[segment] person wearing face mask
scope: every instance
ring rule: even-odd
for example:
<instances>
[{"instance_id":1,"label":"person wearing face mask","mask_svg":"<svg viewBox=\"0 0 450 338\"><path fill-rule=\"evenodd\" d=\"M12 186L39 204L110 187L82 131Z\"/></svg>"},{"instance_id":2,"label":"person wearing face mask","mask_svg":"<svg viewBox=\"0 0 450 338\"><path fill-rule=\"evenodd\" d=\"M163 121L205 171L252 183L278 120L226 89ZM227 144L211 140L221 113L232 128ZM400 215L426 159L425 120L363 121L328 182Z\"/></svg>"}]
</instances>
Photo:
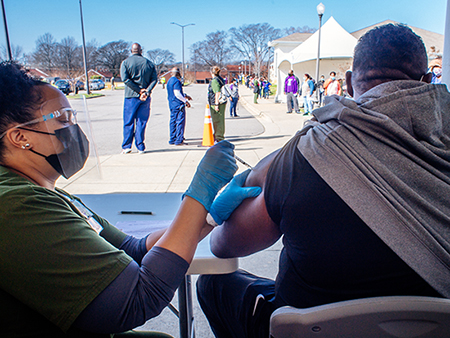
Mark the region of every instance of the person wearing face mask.
<instances>
[{"instance_id":1,"label":"person wearing face mask","mask_svg":"<svg viewBox=\"0 0 450 338\"><path fill-rule=\"evenodd\" d=\"M191 106L189 102L192 98L183 92L183 88L181 80L181 73L178 67L174 67L171 71L172 75L167 84L167 89L170 112L170 120L169 127L170 133L169 144L180 146L189 144L184 141L184 136L186 116L186 107L190 108Z\"/></svg>"},{"instance_id":2,"label":"person wearing face mask","mask_svg":"<svg viewBox=\"0 0 450 338\"><path fill-rule=\"evenodd\" d=\"M54 186L60 175L69 178L83 168L89 153L89 141L77 122L76 114L63 94L51 85L33 79L19 66L13 62L2 62L0 67L0 308L2 331L14 337L109 337L113 334L126 332L127 337L135 334L129 331L160 313L169 303L183 279L195 252L198 241L213 229L206 221L206 216L217 193L233 176L237 168L231 143L224 141L210 148L200 163L173 222L168 229L155 232L141 239L137 239L122 232L91 210L78 198ZM140 332L140 336L149 337L154 335ZM156 337L169 337L162 334Z\"/></svg>"},{"instance_id":3,"label":"person wearing face mask","mask_svg":"<svg viewBox=\"0 0 450 338\"><path fill-rule=\"evenodd\" d=\"M330 78L325 81L323 87L325 91L325 96L338 95L342 94L341 93L341 87L339 82L336 78L336 72L332 71L331 73L330 71Z\"/></svg>"},{"instance_id":4,"label":"person wearing face mask","mask_svg":"<svg viewBox=\"0 0 450 338\"><path fill-rule=\"evenodd\" d=\"M442 75L442 59L443 58L439 57L430 62L429 65L429 70L432 74L432 79L431 83L434 84L439 84L441 83Z\"/></svg>"},{"instance_id":5,"label":"person wearing face mask","mask_svg":"<svg viewBox=\"0 0 450 338\"><path fill-rule=\"evenodd\" d=\"M270 316L277 308L287 305L299 308L306 308L341 301L368 297L405 295L450 297L450 232L450 141L450 95L446 86L429 84L432 75L427 72L427 53L421 38L406 26L388 24L369 31L360 38L354 50L352 70L346 73L347 90L353 99L340 96L325 97L325 106L314 111L314 117L281 149L261 160L247 177L245 185L262 187L263 191L257 198L244 201L234 212L216 220L223 224L211 233L211 250L218 258L244 257L269 247L281 237L283 246L279 259L276 280L267 279L242 270L222 275L201 275L197 282L197 296L216 338L269 338ZM226 188L212 205L215 214L221 215L220 209L226 210L226 201L233 201L233 194ZM356 331L350 337L362 337ZM217 209L216 202L223 201Z\"/></svg>"},{"instance_id":6,"label":"person wearing face mask","mask_svg":"<svg viewBox=\"0 0 450 338\"><path fill-rule=\"evenodd\" d=\"M230 98L229 96L230 102L230 117L239 117L236 110L239 99L239 91L237 79L233 79L233 81L229 86Z\"/></svg>"}]
</instances>

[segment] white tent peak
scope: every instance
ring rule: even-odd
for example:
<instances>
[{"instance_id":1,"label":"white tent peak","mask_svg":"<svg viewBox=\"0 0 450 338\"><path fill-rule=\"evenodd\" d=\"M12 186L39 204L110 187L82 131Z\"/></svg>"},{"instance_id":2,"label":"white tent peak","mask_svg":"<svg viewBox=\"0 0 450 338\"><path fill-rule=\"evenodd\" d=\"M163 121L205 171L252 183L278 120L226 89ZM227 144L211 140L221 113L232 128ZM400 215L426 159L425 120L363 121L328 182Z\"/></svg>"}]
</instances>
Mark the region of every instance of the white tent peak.
<instances>
[{"instance_id":1,"label":"white tent peak","mask_svg":"<svg viewBox=\"0 0 450 338\"><path fill-rule=\"evenodd\" d=\"M331 16L322 27L321 32L320 59L328 59L351 58L353 57L353 51L358 40L350 34ZM292 51L292 59L294 64L316 59L317 57L319 31L316 31L313 35Z\"/></svg>"}]
</instances>

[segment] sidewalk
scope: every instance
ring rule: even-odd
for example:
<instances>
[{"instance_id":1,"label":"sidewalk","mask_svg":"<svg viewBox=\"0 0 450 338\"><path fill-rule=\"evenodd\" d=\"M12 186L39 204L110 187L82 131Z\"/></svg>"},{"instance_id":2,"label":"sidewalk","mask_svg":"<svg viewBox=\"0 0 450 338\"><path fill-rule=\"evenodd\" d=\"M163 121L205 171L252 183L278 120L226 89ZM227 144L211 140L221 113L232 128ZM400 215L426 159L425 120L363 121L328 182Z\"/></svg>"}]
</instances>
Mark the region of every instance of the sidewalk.
<instances>
[{"instance_id":1,"label":"sidewalk","mask_svg":"<svg viewBox=\"0 0 450 338\"><path fill-rule=\"evenodd\" d=\"M96 194L120 192L185 192L195 172L197 166L207 148L189 148L184 151L167 151L141 155L133 154L124 156L119 153L113 155L103 156L99 158L101 165L101 177L92 170L88 172L84 171L69 180L59 179L57 186L67 190L74 194ZM256 118L264 126L264 132L254 137L234 141L236 154L252 166L256 165L262 158L281 147L300 129L307 118L299 114L286 114L286 104L275 104L273 98L267 99L258 99L258 104L253 104L253 92L242 85L240 91L240 104ZM240 164L238 172L244 171L245 167Z\"/></svg>"}]
</instances>

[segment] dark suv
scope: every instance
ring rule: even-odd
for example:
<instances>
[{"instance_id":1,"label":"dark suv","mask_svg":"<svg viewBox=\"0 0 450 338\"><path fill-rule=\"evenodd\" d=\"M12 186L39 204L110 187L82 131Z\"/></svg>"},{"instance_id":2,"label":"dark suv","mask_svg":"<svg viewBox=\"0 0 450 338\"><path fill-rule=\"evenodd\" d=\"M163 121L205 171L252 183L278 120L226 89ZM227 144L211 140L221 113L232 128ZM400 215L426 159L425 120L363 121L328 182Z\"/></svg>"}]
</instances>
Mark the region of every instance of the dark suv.
<instances>
[{"instance_id":1,"label":"dark suv","mask_svg":"<svg viewBox=\"0 0 450 338\"><path fill-rule=\"evenodd\" d=\"M71 86L68 80L66 80L60 79L55 82L55 86L60 90L66 95L68 95L72 90L71 91Z\"/></svg>"}]
</instances>

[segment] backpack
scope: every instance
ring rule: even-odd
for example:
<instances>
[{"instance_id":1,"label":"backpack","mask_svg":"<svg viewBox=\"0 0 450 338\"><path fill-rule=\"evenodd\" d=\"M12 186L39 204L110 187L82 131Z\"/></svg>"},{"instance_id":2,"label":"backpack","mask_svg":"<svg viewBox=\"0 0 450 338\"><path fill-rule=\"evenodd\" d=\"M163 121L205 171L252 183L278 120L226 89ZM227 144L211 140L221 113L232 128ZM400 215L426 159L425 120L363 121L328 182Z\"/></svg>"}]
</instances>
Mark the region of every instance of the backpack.
<instances>
[{"instance_id":1,"label":"backpack","mask_svg":"<svg viewBox=\"0 0 450 338\"><path fill-rule=\"evenodd\" d=\"M316 83L315 79L311 78L312 82L313 82L314 88L313 90L316 91L317 87L317 81Z\"/></svg>"},{"instance_id":2,"label":"backpack","mask_svg":"<svg viewBox=\"0 0 450 338\"><path fill-rule=\"evenodd\" d=\"M210 106L216 105L215 104L215 94L212 89L211 85L212 81L217 80L221 88L219 100L219 104L222 104L227 102L228 95L226 86L225 85L224 81L220 76L216 76L210 83L208 87L208 99Z\"/></svg>"}]
</instances>

